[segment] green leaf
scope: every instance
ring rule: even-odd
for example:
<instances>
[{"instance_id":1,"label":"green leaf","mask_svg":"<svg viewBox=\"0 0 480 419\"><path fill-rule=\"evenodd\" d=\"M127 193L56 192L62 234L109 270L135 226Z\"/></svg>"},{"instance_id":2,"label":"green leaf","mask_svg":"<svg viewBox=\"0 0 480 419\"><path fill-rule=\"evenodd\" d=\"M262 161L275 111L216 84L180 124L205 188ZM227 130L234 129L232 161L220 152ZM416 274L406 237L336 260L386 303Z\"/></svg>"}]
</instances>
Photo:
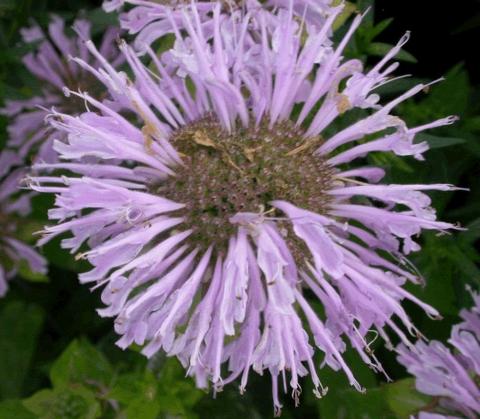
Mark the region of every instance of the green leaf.
<instances>
[{"instance_id":1,"label":"green leaf","mask_svg":"<svg viewBox=\"0 0 480 419\"><path fill-rule=\"evenodd\" d=\"M363 20L363 25L370 28L373 26L374 14L373 8L374 6L374 0L357 0L356 2L358 10L361 12L359 13L364 13L369 9L370 9L368 13L367 12Z\"/></svg>"},{"instance_id":2,"label":"green leaf","mask_svg":"<svg viewBox=\"0 0 480 419\"><path fill-rule=\"evenodd\" d=\"M432 398L418 392L415 388L415 382L414 378L406 378L387 385L384 387L384 391L387 402L390 409L395 415L399 419L407 418L419 412L422 407L426 406L431 402Z\"/></svg>"},{"instance_id":3,"label":"green leaf","mask_svg":"<svg viewBox=\"0 0 480 419\"><path fill-rule=\"evenodd\" d=\"M36 419L36 416L24 406L21 400L7 400L0 402L0 418L9 419L7 418L22 419Z\"/></svg>"},{"instance_id":4,"label":"green leaf","mask_svg":"<svg viewBox=\"0 0 480 419\"><path fill-rule=\"evenodd\" d=\"M158 376L149 370L121 375L115 382L108 394L108 398L118 401L122 407L127 419L154 419L161 413L190 418L194 417L193 408L199 400L203 397L204 393L196 388L191 378L185 378L184 370L176 359L162 359L159 368Z\"/></svg>"},{"instance_id":5,"label":"green leaf","mask_svg":"<svg viewBox=\"0 0 480 419\"><path fill-rule=\"evenodd\" d=\"M350 350L344 354L345 362L352 367L353 374L361 386L365 388L366 392L362 393L353 388L348 382L344 374L338 371L334 371L328 368L322 369L322 381L325 386L328 386L329 390L326 396L316 401L321 418L367 419L390 419L394 417L390 411L386 402L382 388L376 385L376 377L372 370L368 368L354 351Z\"/></svg>"},{"instance_id":6,"label":"green leaf","mask_svg":"<svg viewBox=\"0 0 480 419\"><path fill-rule=\"evenodd\" d=\"M441 148L465 143L466 141L465 139L452 137L442 137L429 134L420 133L416 135L416 141L424 141L428 142L430 148L432 149L437 148Z\"/></svg>"},{"instance_id":7,"label":"green leaf","mask_svg":"<svg viewBox=\"0 0 480 419\"><path fill-rule=\"evenodd\" d=\"M160 399L162 406L162 412L171 413L192 418L197 417L193 412L194 407L206 394L196 387L193 378L185 376L185 371L177 359L168 359L165 366L162 370L161 374L157 377L159 383Z\"/></svg>"},{"instance_id":8,"label":"green leaf","mask_svg":"<svg viewBox=\"0 0 480 419\"><path fill-rule=\"evenodd\" d=\"M87 15L88 20L92 23L92 36L103 35L107 27L111 26L115 26L117 23L117 17L111 13L107 13L100 8L97 8L90 11Z\"/></svg>"},{"instance_id":9,"label":"green leaf","mask_svg":"<svg viewBox=\"0 0 480 419\"><path fill-rule=\"evenodd\" d=\"M394 46L390 44L379 42L373 42L368 46L367 51L368 53L374 56L378 56L382 57L386 55ZM417 59L413 55L406 51L402 49L397 53L396 58L398 60L412 63L416 63Z\"/></svg>"},{"instance_id":10,"label":"green leaf","mask_svg":"<svg viewBox=\"0 0 480 419\"><path fill-rule=\"evenodd\" d=\"M385 84L375 89L375 93L379 94L381 96L392 95L396 95L401 94L417 85L421 83L427 83L429 80L419 78L411 77L406 78L401 78L392 80Z\"/></svg>"},{"instance_id":11,"label":"green leaf","mask_svg":"<svg viewBox=\"0 0 480 419\"><path fill-rule=\"evenodd\" d=\"M384 168L388 171L392 169L396 169L403 172L409 173L413 173L414 169L410 166L407 160L391 153L372 153L368 157L371 162L376 165L380 167Z\"/></svg>"},{"instance_id":12,"label":"green leaf","mask_svg":"<svg viewBox=\"0 0 480 419\"><path fill-rule=\"evenodd\" d=\"M359 419L392 419L396 416L390 411L385 399L385 395L381 388L370 388L364 394L352 389L335 391L334 395L329 393L322 399L318 401L321 417L330 418Z\"/></svg>"},{"instance_id":13,"label":"green leaf","mask_svg":"<svg viewBox=\"0 0 480 419\"><path fill-rule=\"evenodd\" d=\"M445 236L439 237L432 233L425 234L421 252L416 257L416 264L426 279L426 287L407 285L407 289L423 301L433 306L443 315L457 316L459 308L456 304L456 289L464 281L464 283L475 281L480 283L480 271L474 262L479 257L473 246L460 234L455 237ZM445 329L435 329L433 333L444 333Z\"/></svg>"},{"instance_id":14,"label":"green leaf","mask_svg":"<svg viewBox=\"0 0 480 419\"><path fill-rule=\"evenodd\" d=\"M123 408L122 410L125 415L126 419L155 419L158 415L161 409L158 390L158 383L152 373L147 371L143 374L134 373L122 375L117 381L109 393L107 398L118 401Z\"/></svg>"},{"instance_id":15,"label":"green leaf","mask_svg":"<svg viewBox=\"0 0 480 419\"><path fill-rule=\"evenodd\" d=\"M421 104L422 108L429 108L434 110L434 116L443 117L450 114L459 115L463 115L468 111L469 93L469 82L467 73L461 64L452 68L445 76L445 80L433 86L429 95Z\"/></svg>"},{"instance_id":16,"label":"green leaf","mask_svg":"<svg viewBox=\"0 0 480 419\"><path fill-rule=\"evenodd\" d=\"M176 37L172 34L166 34L156 43L157 45L156 49L157 55L158 56L159 56L165 52L171 50L174 46Z\"/></svg>"},{"instance_id":17,"label":"green leaf","mask_svg":"<svg viewBox=\"0 0 480 419\"><path fill-rule=\"evenodd\" d=\"M21 396L23 383L27 375L36 346L37 339L43 325L44 319L44 311L36 305L13 301L4 306L0 313L0 397L5 398L12 398Z\"/></svg>"},{"instance_id":18,"label":"green leaf","mask_svg":"<svg viewBox=\"0 0 480 419\"><path fill-rule=\"evenodd\" d=\"M393 18L387 18L389 19L385 19L379 23L369 30L369 35L371 40L373 39L380 34L393 22Z\"/></svg>"},{"instance_id":19,"label":"green leaf","mask_svg":"<svg viewBox=\"0 0 480 419\"><path fill-rule=\"evenodd\" d=\"M347 1L348 2L345 2L344 8L340 14L337 17L335 21L332 26L333 31L335 31L339 28L344 25L344 24L347 20L357 9L356 5L352 3ZM342 1L335 1L332 5L336 6L337 5Z\"/></svg>"},{"instance_id":20,"label":"green leaf","mask_svg":"<svg viewBox=\"0 0 480 419\"><path fill-rule=\"evenodd\" d=\"M24 406L33 413L40 419L94 419L100 417L101 413L101 409L99 404L96 400L94 394L83 386L78 386L73 388L61 388L42 390L38 392L23 402Z\"/></svg>"},{"instance_id":21,"label":"green leaf","mask_svg":"<svg viewBox=\"0 0 480 419\"><path fill-rule=\"evenodd\" d=\"M79 340L74 340L54 363L50 371L50 377L54 386L63 386L70 383L77 383L85 385L91 385L97 387L101 387L109 384L113 375L112 367L102 353L84 339Z\"/></svg>"},{"instance_id":22,"label":"green leaf","mask_svg":"<svg viewBox=\"0 0 480 419\"><path fill-rule=\"evenodd\" d=\"M220 419L243 418L253 419L272 418L272 411L271 400L267 386L270 384L266 379L255 388L252 377L249 380L248 390L244 394L240 394L237 386L227 386L220 392L215 395L215 399L211 394L204 396L196 409L199 413L199 418ZM299 409L294 409L296 414L295 416L290 409L286 408L282 411L281 419L292 419L295 417L305 417L302 413L298 412ZM289 396L285 395L286 403ZM306 405L302 403L302 408Z\"/></svg>"},{"instance_id":23,"label":"green leaf","mask_svg":"<svg viewBox=\"0 0 480 419\"><path fill-rule=\"evenodd\" d=\"M465 248L461 248L455 245L452 250L451 257L456 261L458 269L468 278L472 281L480 285L480 270L475 262L474 255L465 252ZM473 247L470 249L474 251Z\"/></svg>"}]
</instances>

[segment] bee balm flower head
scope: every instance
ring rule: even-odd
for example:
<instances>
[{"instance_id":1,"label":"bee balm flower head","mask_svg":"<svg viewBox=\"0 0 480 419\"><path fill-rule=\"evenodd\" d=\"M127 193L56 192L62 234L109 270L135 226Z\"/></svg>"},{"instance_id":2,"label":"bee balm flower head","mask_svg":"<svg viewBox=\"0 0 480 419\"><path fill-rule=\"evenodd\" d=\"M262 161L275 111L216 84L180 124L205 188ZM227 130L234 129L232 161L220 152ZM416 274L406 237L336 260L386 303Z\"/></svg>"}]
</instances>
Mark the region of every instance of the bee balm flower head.
<instances>
[{"instance_id":1,"label":"bee balm flower head","mask_svg":"<svg viewBox=\"0 0 480 419\"><path fill-rule=\"evenodd\" d=\"M30 72L42 84L41 95L26 100L9 100L0 112L12 119L8 127L9 137L7 143L8 148L15 151L15 161L7 162L8 167L12 167L17 163L33 156L39 161L53 162L57 156L52 148L53 137L59 135L52 133L51 127L45 125L44 120L48 113L47 109L54 107L60 111L76 114L84 108L83 102L66 99L63 93L64 87L75 89L85 89L94 90L99 84L96 78L70 60L71 56L80 56L89 61L88 52L82 39L90 38L90 22L83 19L77 19L74 23L74 28L78 34L78 38L66 34L64 19L53 15L46 34L36 23L31 27L22 29L22 35L25 43L35 45L35 49L23 57L23 63ZM108 28L105 33L100 49L103 55L116 66L122 60L115 48L113 41L120 31L114 28Z\"/></svg>"},{"instance_id":2,"label":"bee balm flower head","mask_svg":"<svg viewBox=\"0 0 480 419\"><path fill-rule=\"evenodd\" d=\"M5 170L8 164L15 161L18 157L12 151L4 151L0 153L0 228L2 232L0 239L0 298L7 292L8 286L7 281L13 278L18 271L21 263L26 263L32 272L46 274L46 261L32 248L18 239L16 235L19 220L30 212L31 208L30 202L31 194L19 191L19 183L25 175L25 169L18 168L9 172Z\"/></svg>"},{"instance_id":3,"label":"bee balm flower head","mask_svg":"<svg viewBox=\"0 0 480 419\"><path fill-rule=\"evenodd\" d=\"M257 31L259 22L257 18L261 11L265 18L271 22L276 20L275 11L279 9L291 10L298 18L302 18L309 27L320 28L331 14L337 9L332 6L332 0L298 0L293 2L288 0L270 0L262 3L256 0L240 0L217 1L203 0L194 2L181 0L173 0L161 2L146 0L104 0L103 9L108 12L116 11L127 8L129 10L120 14L120 25L136 38L134 44L137 50L144 51L146 47L168 34L175 32L175 27L184 29L182 14L193 7L198 14L198 19L206 29L204 35L209 39L214 33L209 29L213 24L213 13L216 7L220 7L220 14L228 15L228 19L240 20L248 16L250 20L249 24L250 30Z\"/></svg>"},{"instance_id":4,"label":"bee balm flower head","mask_svg":"<svg viewBox=\"0 0 480 419\"><path fill-rule=\"evenodd\" d=\"M343 370L353 387L363 391L342 356L347 340L371 368L384 371L369 347L371 331L388 340L388 330L410 345L407 334L419 334L400 304L405 299L415 302L434 318L439 313L401 288L406 281L417 281L403 255L420 248L414 239L423 229L445 231L454 226L436 220L425 190L452 190L451 185L380 185L383 169L362 164L369 152L384 151L421 158L428 145L414 142L416 132L454 122L452 117L411 129L391 112L394 106L425 88L421 84L383 106L372 91L384 83L397 65L388 63L406 41L406 37L368 73L357 60L343 61L342 51L362 17L357 17L343 41L331 52L327 36L336 14L331 15L321 29L310 33L305 42L301 42L302 27L290 12L278 11L278 26L272 29L265 14L257 17L261 25L256 43L245 34L248 20L238 22L238 36L233 44L221 25L231 25L215 6L211 28L202 27L195 8L180 15L187 35L177 34L175 46L161 61L149 47L145 49L153 64L147 69L128 45L120 45L136 79L115 71L105 60L98 75L110 91L120 92L130 102L128 118L86 93L75 93L87 102L91 111L77 117L62 113L51 113L51 125L67 134L67 142L54 145L64 163L36 167L69 170L71 175L31 178L33 189L56 194L56 206L48 215L59 224L45 228L43 242L68 231L72 234L62 245L90 262L94 269L80 275L81 282L103 286L101 316L113 316L122 349L134 343L144 346L143 353L149 357L161 350L179 359L201 387L211 382L216 389L238 378L243 392L251 370L271 373L275 412L280 413L279 388L290 389L296 401L301 390L299 380L310 373L317 396L325 395L313 358L316 349L324 354L323 363L336 370ZM372 110L370 116L332 133L333 122L355 106ZM325 316L320 317L309 302L312 297L324 306ZM86 46L102 61L89 41ZM211 43L205 31L213 33Z\"/></svg>"},{"instance_id":5,"label":"bee balm flower head","mask_svg":"<svg viewBox=\"0 0 480 419\"><path fill-rule=\"evenodd\" d=\"M461 415L470 419L477 418L480 412L480 298L478 294L472 293L474 300L474 307L469 311L464 309L460 314L464 321L453 327L449 341L454 351L437 341L433 341L429 343L419 342L412 348L408 348L402 345L397 348L398 354L398 359L416 379L416 387L420 392L436 397L434 403L429 408L429 412L421 412L419 418L427 419L431 415L439 418L452 417L443 415Z\"/></svg>"}]
</instances>

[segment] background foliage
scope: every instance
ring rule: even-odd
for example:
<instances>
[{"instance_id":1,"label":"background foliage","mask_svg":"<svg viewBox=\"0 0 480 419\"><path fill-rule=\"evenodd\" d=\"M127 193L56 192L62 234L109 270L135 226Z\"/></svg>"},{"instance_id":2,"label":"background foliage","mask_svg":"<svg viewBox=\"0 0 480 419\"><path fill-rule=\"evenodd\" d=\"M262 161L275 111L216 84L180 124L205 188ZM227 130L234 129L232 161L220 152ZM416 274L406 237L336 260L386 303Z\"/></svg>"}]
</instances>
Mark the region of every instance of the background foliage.
<instances>
[{"instance_id":1,"label":"background foliage","mask_svg":"<svg viewBox=\"0 0 480 419\"><path fill-rule=\"evenodd\" d=\"M215 396L198 390L176 361L162 357L148 361L135 350L122 351L115 347L111 322L96 316L100 296L77 283L75 271L81 269L68 255L60 251L57 242L47 246L44 251L50 262L49 277L34 276L24 268L12 284L7 297L0 301L0 419L75 419L111 418L120 419L191 418L272 417L269 380L252 374L247 394L240 395L234 384ZM467 284L477 288L480 284L479 255L475 248L480 236L480 189L479 182L480 134L479 68L469 46L479 33L480 10L478 1L463 0L461 8L451 4L421 11L416 1L360 0L349 4L342 21L338 21L335 36L341 37L350 13L373 6L349 47L348 55L373 63L376 57L384 54L406 29L413 29L413 38L399 57L403 62L403 73L411 72L424 80L446 76L445 82L436 85L426 94L402 105L398 111L409 124L420 124L452 113L461 116L459 123L422 135L432 146L425 164L381 154L370 157L378 164L386 168L391 182L402 183L447 182L472 189L468 192L432 194L440 219L458 222L469 230L453 235L437 236L426 234L423 238L423 251L413 260L426 279L426 287L411 287L411 291L440 310L445 319L441 323L432 321L413 307L407 307L415 322L428 338L446 340L460 308L472 305L465 288ZM295 408L286 394L283 399L285 406L283 418L406 418L431 402L429 398L415 392L413 379L395 362L395 357L377 342L376 351L394 382L389 384L362 364L353 352L346 355L359 380L369 390L364 395L350 388L343 375L324 368L321 379L331 389L324 399L316 400L306 380L300 408ZM27 50L19 42L19 29L33 19L44 25L52 12L71 20L79 12L94 21L94 33L101 33L106 24L115 22L115 17L102 14L98 9L99 3L91 0L0 0L0 99L28 97L38 89L38 84L22 66L20 60ZM22 233L27 240L40 227L49 202L45 197L36 200L34 215L23 227ZM419 78L409 78L390 85L382 92L388 97L418 82ZM6 140L6 117L0 120L0 148Z\"/></svg>"}]
</instances>

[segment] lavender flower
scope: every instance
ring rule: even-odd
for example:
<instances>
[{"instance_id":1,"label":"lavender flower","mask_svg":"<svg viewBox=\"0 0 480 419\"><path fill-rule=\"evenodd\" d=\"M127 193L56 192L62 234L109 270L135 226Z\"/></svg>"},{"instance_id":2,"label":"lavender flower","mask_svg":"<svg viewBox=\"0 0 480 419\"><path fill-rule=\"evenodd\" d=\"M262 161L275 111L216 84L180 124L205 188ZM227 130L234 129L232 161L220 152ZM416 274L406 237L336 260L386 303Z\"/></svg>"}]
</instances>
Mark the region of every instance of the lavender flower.
<instances>
[{"instance_id":1,"label":"lavender flower","mask_svg":"<svg viewBox=\"0 0 480 419\"><path fill-rule=\"evenodd\" d=\"M18 185L19 181L25 176L25 170L18 168L8 173L4 170L7 165L17 160L18 156L14 153L10 151L4 151L0 153L0 228L2 232L0 236L0 297L4 296L7 291L8 287L7 281L14 277L18 270L21 263L26 262L32 272L46 274L46 261L34 249L14 237L17 229L17 222L19 217L23 217L29 213L31 209L30 204L31 193L23 193L19 192Z\"/></svg>"},{"instance_id":2,"label":"lavender flower","mask_svg":"<svg viewBox=\"0 0 480 419\"><path fill-rule=\"evenodd\" d=\"M45 126L44 121L49 109L54 107L61 111L68 112L72 114L83 110L83 103L65 99L63 92L65 86L75 89L82 88L94 89L99 83L90 73L83 70L70 60L70 56L80 56L87 60L89 55L82 40L67 36L65 32L65 23L63 19L57 16L53 16L49 25L47 34L36 24L29 28L24 28L21 32L25 43L36 45L36 49L25 56L23 62L25 66L42 84L42 95L24 100L7 100L6 107L0 111L12 120L8 127L9 138L7 144L8 148L16 151L15 162L5 162L8 166L5 170L23 161L33 153L39 161L53 162L56 155L52 148L53 137L57 135L52 133L51 127ZM112 42L119 32L116 28L108 28L105 33L100 49L103 55L115 65L119 64L121 59ZM86 39L90 39L90 21L79 19L74 22L74 27L80 37Z\"/></svg>"},{"instance_id":3,"label":"lavender flower","mask_svg":"<svg viewBox=\"0 0 480 419\"><path fill-rule=\"evenodd\" d=\"M436 402L431 407L432 412L422 412L418 418L434 417L428 415L435 415L439 418L451 417L442 414L452 414L474 419L480 414L480 294L471 293L474 299L474 306L471 311L463 310L460 314L464 321L453 327L449 341L453 348L453 352L439 341L433 341L429 343L418 342L413 349L409 349L402 345L397 349L399 354L398 359L416 379L416 387L420 392L436 397Z\"/></svg>"},{"instance_id":4,"label":"lavender flower","mask_svg":"<svg viewBox=\"0 0 480 419\"><path fill-rule=\"evenodd\" d=\"M407 40L407 36L367 73L358 60L342 60L343 49L362 18L356 17L350 30L334 51L329 46L328 34L336 15L331 15L320 30L310 32L304 43L302 28L291 12L278 11L278 27L269 27L267 12L259 11L260 31L256 41L247 35L248 20L238 22L239 36L233 41L223 27L230 24L216 4L210 30L201 24L196 7L181 12L185 39L177 29L175 47L160 60L147 45L146 52L153 62L147 69L127 43L120 47L136 79L132 80L105 61L90 41L86 45L103 67L95 70L79 57L75 60L125 101L130 111L123 115L85 92L68 92L88 102L89 111L78 117L54 111L50 117L51 126L66 133L66 142L54 142L62 163L37 165L38 169L61 169L71 175L39 176L30 179L33 190L56 194L56 207L48 215L59 223L45 228L41 244L65 232L72 233L61 245L93 264L93 270L80 274L80 282L103 286L101 316L115 316L115 330L122 336L117 344L124 349L133 343L144 345L143 353L149 357L161 350L178 358L202 388L211 382L216 391L239 377L241 392L246 388L250 370L271 373L275 413L280 413L279 382L286 392L289 386L296 401L301 391L299 378L310 374L318 397L326 394L313 359L316 347L324 356L322 364L344 372L352 386L364 392L342 357L348 341L372 369L384 371L369 346L377 334L389 342L387 328L410 346L407 334L420 334L400 304L405 299L415 302L431 317L438 317L438 312L401 288L406 281L418 282L418 278L403 255L420 249L414 239L423 229L445 231L455 226L437 221L425 190L452 190L451 185L401 185L377 184L384 174L382 168L367 166L362 158L371 152L387 151L420 159L429 146L413 140L419 131L452 123L453 116L411 129L391 112L394 107L427 87L422 83L382 107L373 90L386 82L397 64L387 64ZM371 109L371 115L343 129L334 129L332 124L351 108ZM321 319L308 300L313 297L324 306L325 318ZM206 31L214 35L210 44Z\"/></svg>"},{"instance_id":5,"label":"lavender flower","mask_svg":"<svg viewBox=\"0 0 480 419\"><path fill-rule=\"evenodd\" d=\"M137 50L144 51L146 46L150 46L153 42L174 31L174 27L182 26L182 14L184 9L190 9L192 1L174 0L162 2L147 0L104 0L103 9L108 12L117 11L127 5L132 6L128 12L121 13L120 22L123 29L127 30L129 34L136 35L135 46ZM256 18L261 10L291 9L299 18L303 18L308 25L318 28L322 27L328 17L335 9L331 6L332 0L271 0L264 2L256 0L234 1L207 1L195 1L195 6L199 19L205 27L204 36L209 37L214 34L209 28L212 24L212 15L216 7L220 5L223 12L228 13L230 18L241 19L247 16L251 19L250 26L256 31L257 25ZM266 17L275 20L275 14L271 13ZM230 29L232 37L235 32Z\"/></svg>"}]
</instances>

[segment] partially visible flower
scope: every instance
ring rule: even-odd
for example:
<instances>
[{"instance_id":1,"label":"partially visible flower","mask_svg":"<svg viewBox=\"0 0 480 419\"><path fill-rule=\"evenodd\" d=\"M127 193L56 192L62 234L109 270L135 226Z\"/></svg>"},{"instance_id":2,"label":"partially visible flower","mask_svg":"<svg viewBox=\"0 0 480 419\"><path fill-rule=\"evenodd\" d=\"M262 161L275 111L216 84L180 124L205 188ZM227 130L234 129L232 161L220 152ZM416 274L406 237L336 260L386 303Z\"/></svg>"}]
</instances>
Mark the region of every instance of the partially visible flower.
<instances>
[{"instance_id":1,"label":"partially visible flower","mask_svg":"<svg viewBox=\"0 0 480 419\"><path fill-rule=\"evenodd\" d=\"M431 417L448 418L458 415L472 419L478 418L480 414L480 295L473 292L474 306L470 311L462 310L460 314L464 321L453 327L449 341L452 349L437 341L431 341L430 343L420 342L410 349L401 344L397 349L399 354L398 359L416 379L416 386L419 392L436 397L436 402L429 407L429 412L423 412L419 415L420 419Z\"/></svg>"},{"instance_id":2,"label":"partially visible flower","mask_svg":"<svg viewBox=\"0 0 480 419\"><path fill-rule=\"evenodd\" d=\"M95 86L100 86L96 78L70 60L70 56L78 56L90 61L88 52L82 39L89 39L91 23L83 19L77 19L73 25L79 37L67 36L65 32L65 23L63 19L57 16L52 16L47 35L36 23L31 27L22 29L21 33L25 43L34 45L35 49L24 56L23 62L26 67L41 83L42 95L23 100L9 100L0 112L8 117L11 121L8 127L7 149L15 150L15 161L5 162L6 170L31 157L36 157L37 160L51 162L56 158L52 148L53 135L51 127L47 126L44 121L49 109L53 107L61 111L73 114L80 112L84 109L84 104L79 101L66 100L63 89L67 87L73 89L84 89L95 90ZM117 65L122 59L118 53L114 41L120 31L112 27L106 30L100 49L102 53L113 65ZM95 66L99 64L92 62Z\"/></svg>"},{"instance_id":3,"label":"partially visible flower","mask_svg":"<svg viewBox=\"0 0 480 419\"><path fill-rule=\"evenodd\" d=\"M307 25L319 29L323 26L329 16L339 8L332 7L332 0L270 0L265 2L256 0L203 0L192 2L188 0L168 0L160 2L152 0L104 0L103 9L108 12L117 11L126 6L131 6L127 12L121 13L120 18L121 27L136 37L134 44L137 50L143 51L155 41L183 26L182 14L194 4L194 8L198 13L198 20L205 28L204 34L209 38L214 35L212 31L213 13L217 5L221 6L222 12L229 15L229 19L240 21L246 16L250 18L249 28L256 30L258 26L256 19L260 11L272 11L266 18L275 20L275 11L279 9L291 10L299 19L303 19ZM231 38L235 38L235 29L229 28Z\"/></svg>"},{"instance_id":4,"label":"partially visible flower","mask_svg":"<svg viewBox=\"0 0 480 419\"><path fill-rule=\"evenodd\" d=\"M441 414L426 412L420 412L418 415L418 419L463 419L456 416L445 416Z\"/></svg>"},{"instance_id":5,"label":"partially visible flower","mask_svg":"<svg viewBox=\"0 0 480 419\"><path fill-rule=\"evenodd\" d=\"M54 143L62 164L37 164L37 169L61 169L65 175L34 176L30 180L33 190L56 194L56 207L49 211L49 218L59 223L45 228L41 244L68 231L73 235L63 240L61 245L91 262L93 269L80 275L80 282L103 286L101 315L115 317L115 329L121 336L118 346L145 345L143 353L149 357L161 350L178 357L201 388L211 382L216 390L239 377L241 392L246 388L250 370L271 373L275 412L280 413L279 387L290 391L297 402L301 390L299 378L310 374L317 397L325 394L314 360L315 346L324 355L322 364L345 373L351 385L363 392L342 356L349 342L371 368L384 372L370 347L373 336L379 335L389 343L388 330L410 345L408 334L420 335L400 303L407 298L435 318L439 313L402 288L406 281L419 282L404 255L420 248L414 239L423 229L445 231L455 226L437 221L426 190L453 190L452 185L394 185L378 183L384 175L383 169L366 165L363 157L376 150L421 158L429 145L414 141L418 131L453 123L454 116L412 129L390 112L396 105L426 88L422 83L383 106L374 90L388 81L397 64L388 64L406 41L407 36L367 73L358 60L343 61L342 52L361 19L359 15L334 52L324 54L334 16L328 18L323 28L310 32L304 43L301 24L286 10L277 11L278 27L268 25L269 13L258 11L259 36L239 36L233 41L223 25L230 25L216 3L210 27L201 24L194 6L180 15L186 34L176 33L175 48L161 59L147 46L152 65L145 67L132 49L124 43L120 46L136 79L132 80L106 63L90 41L86 45L102 64L100 71L90 67L80 58L75 60L100 78L110 92L117 92L136 113L133 118L83 92L68 92L87 102L90 111L78 116L52 111L51 126L66 133L68 139ZM370 115L342 129L334 129L332 123L352 108L370 109ZM309 299L317 299L325 310L323 319L315 311ZM239 27L247 28L248 18Z\"/></svg>"},{"instance_id":6,"label":"partially visible flower","mask_svg":"<svg viewBox=\"0 0 480 419\"><path fill-rule=\"evenodd\" d=\"M32 194L24 191L19 191L18 187L19 183L25 175L25 170L21 168L14 170L7 174L5 168L12 161L17 161L17 155L12 152L4 151L0 153L0 268L0 297L6 294L8 287L7 280L9 280L17 273L21 263L24 262L28 264L30 270L35 273L46 274L46 260L41 256L31 247L16 238L17 229L20 218L25 216L31 211L30 200Z\"/></svg>"}]
</instances>

